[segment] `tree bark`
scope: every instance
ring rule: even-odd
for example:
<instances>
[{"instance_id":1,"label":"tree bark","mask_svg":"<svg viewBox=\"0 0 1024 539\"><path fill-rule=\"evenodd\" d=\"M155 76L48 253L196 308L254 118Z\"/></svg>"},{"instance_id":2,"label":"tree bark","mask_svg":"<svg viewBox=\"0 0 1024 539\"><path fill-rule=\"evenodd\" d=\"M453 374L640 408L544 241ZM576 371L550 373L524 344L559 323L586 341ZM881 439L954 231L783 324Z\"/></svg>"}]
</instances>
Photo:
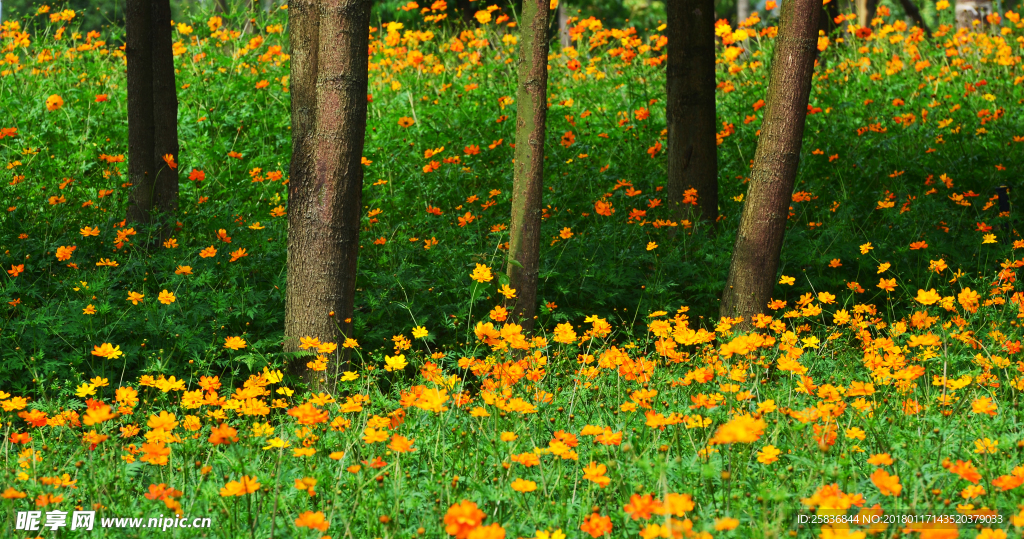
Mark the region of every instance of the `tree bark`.
<instances>
[{"instance_id":1,"label":"tree bark","mask_svg":"<svg viewBox=\"0 0 1024 539\"><path fill-rule=\"evenodd\" d=\"M985 17L993 12L991 0L956 0L955 5L955 14L958 28L973 28L973 24L976 19L985 25Z\"/></svg>"},{"instance_id":2,"label":"tree bark","mask_svg":"<svg viewBox=\"0 0 1024 539\"><path fill-rule=\"evenodd\" d=\"M547 24L549 12L549 0L524 0L523 4L517 75L518 79L515 158L510 230L508 273L511 287L517 291L517 297L514 301L513 318L526 329L532 329L536 310L539 263L544 147L546 129L547 65L548 44L547 39Z\"/></svg>"},{"instance_id":3,"label":"tree bark","mask_svg":"<svg viewBox=\"0 0 1024 539\"><path fill-rule=\"evenodd\" d=\"M126 29L127 93L129 149L128 177L134 188L129 198L126 217L132 223L150 223L150 211L154 205L156 182L154 135L153 68L154 51L152 31L153 9L152 0L128 0L126 8Z\"/></svg>"},{"instance_id":4,"label":"tree bark","mask_svg":"<svg viewBox=\"0 0 1024 539\"><path fill-rule=\"evenodd\" d=\"M678 0L666 2L668 31L667 94L667 176L666 197L680 218L685 209L682 205L685 190L693 188L697 191L697 201L701 217L712 224L718 219L718 203L715 81L714 0Z\"/></svg>"},{"instance_id":5,"label":"tree bark","mask_svg":"<svg viewBox=\"0 0 1024 539\"><path fill-rule=\"evenodd\" d=\"M361 161L366 127L368 76L368 31L372 0L297 0L289 4L292 57L291 70L293 156L290 170L288 212L288 272L285 327L285 351L297 351L299 338L309 336L340 344L351 335L359 241L363 176ZM292 371L303 373L312 386L330 388L336 382L305 368L305 358L293 362ZM334 374L340 369L340 362L335 362Z\"/></svg>"},{"instance_id":6,"label":"tree bark","mask_svg":"<svg viewBox=\"0 0 1024 539\"><path fill-rule=\"evenodd\" d=\"M819 18L822 12L820 0L786 0L782 6L782 18L770 71L766 110L754 159L754 164L721 305L720 316L741 317L745 320L740 327L750 327L750 317L764 311L773 291L799 159L815 57Z\"/></svg>"},{"instance_id":7,"label":"tree bark","mask_svg":"<svg viewBox=\"0 0 1024 539\"><path fill-rule=\"evenodd\" d=\"M921 15L920 11L914 2L914 0L900 0L901 5L908 16L913 20L915 25L923 30L928 38L931 38L932 32L923 19Z\"/></svg>"},{"instance_id":8,"label":"tree bark","mask_svg":"<svg viewBox=\"0 0 1024 539\"><path fill-rule=\"evenodd\" d=\"M161 242L170 237L174 230L174 217L178 209L179 187L179 176L177 168L170 168L162 157L171 154L174 163L178 163L179 155L178 126L177 122L178 108L172 39L171 12L169 0L153 0L153 28L151 34L153 38L153 89L152 93L154 124L154 169L156 173L153 208L165 216L166 221L162 225L160 235Z\"/></svg>"},{"instance_id":9,"label":"tree bark","mask_svg":"<svg viewBox=\"0 0 1024 539\"><path fill-rule=\"evenodd\" d=\"M737 18L736 25L738 25L748 18L750 14L751 9L750 0L737 0Z\"/></svg>"},{"instance_id":10,"label":"tree bark","mask_svg":"<svg viewBox=\"0 0 1024 539\"><path fill-rule=\"evenodd\" d=\"M858 17L858 25L862 27L869 26L872 19L875 16L877 8L877 0L855 0L856 9Z\"/></svg>"},{"instance_id":11,"label":"tree bark","mask_svg":"<svg viewBox=\"0 0 1024 539\"><path fill-rule=\"evenodd\" d=\"M470 0L457 0L456 2L463 21L467 26L472 26L475 22L474 17L475 11L470 3Z\"/></svg>"},{"instance_id":12,"label":"tree bark","mask_svg":"<svg viewBox=\"0 0 1024 539\"><path fill-rule=\"evenodd\" d=\"M561 48L565 49L571 46L571 37L568 26L568 19L569 19L565 2L559 2L557 9L557 19L559 32L559 36Z\"/></svg>"}]
</instances>

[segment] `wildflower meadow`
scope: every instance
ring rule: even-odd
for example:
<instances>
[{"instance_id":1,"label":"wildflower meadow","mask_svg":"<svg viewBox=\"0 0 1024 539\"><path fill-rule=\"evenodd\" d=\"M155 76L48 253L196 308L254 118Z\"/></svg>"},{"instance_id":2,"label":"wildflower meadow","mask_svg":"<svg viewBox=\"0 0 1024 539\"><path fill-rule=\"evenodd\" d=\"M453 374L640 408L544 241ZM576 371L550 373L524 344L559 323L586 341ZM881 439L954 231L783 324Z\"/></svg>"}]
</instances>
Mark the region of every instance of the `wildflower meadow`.
<instances>
[{"instance_id":1,"label":"wildflower meadow","mask_svg":"<svg viewBox=\"0 0 1024 539\"><path fill-rule=\"evenodd\" d=\"M477 539L837 537L1018 538L1024 525L1023 292L1015 280L1024 258L1018 191L1024 166L1024 22L1014 10L993 13L970 27L957 28L949 1L932 2L939 23L927 35L884 0L865 26L844 10L817 39L817 54L777 283L764 312L746 320L718 315L760 132L779 20L769 12L715 23L719 218L709 223L696 216L697 192L686 192L681 214L666 203L666 25L611 27L595 17L570 17L566 47L554 35L549 54L537 324L527 332L503 305L517 294L506 275L516 126L516 51L521 38L516 9L475 2L469 23L440 1L376 9L370 26L361 220L352 333L336 343L303 336L296 351L285 351L292 85L287 4L265 12L186 11L172 23L180 154L165 161L181 178L173 231L129 221L125 31L117 25L84 30L81 14L55 6L2 22L0 55L0 528L6 537L437 538Z\"/></svg>"}]
</instances>

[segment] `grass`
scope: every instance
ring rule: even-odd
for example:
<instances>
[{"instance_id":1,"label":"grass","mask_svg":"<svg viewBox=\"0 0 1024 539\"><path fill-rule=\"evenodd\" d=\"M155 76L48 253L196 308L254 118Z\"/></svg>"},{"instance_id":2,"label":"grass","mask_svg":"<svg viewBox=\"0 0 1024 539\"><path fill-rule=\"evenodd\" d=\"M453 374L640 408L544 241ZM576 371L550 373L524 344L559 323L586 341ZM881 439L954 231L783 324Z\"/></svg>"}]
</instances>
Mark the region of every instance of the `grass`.
<instances>
[{"instance_id":1,"label":"grass","mask_svg":"<svg viewBox=\"0 0 1024 539\"><path fill-rule=\"evenodd\" d=\"M752 21L748 31L718 27L721 218L714 233L698 222L675 221L664 205L664 43L659 30L606 29L596 20L573 21L576 49L552 50L539 332L523 336L497 309L505 264L515 109L514 32L498 10L477 30L426 19L417 30L379 22L372 35L364 226L354 335L344 344L304 340L311 368L344 373L335 395L315 395L280 372L290 357L281 352L289 147L285 12L278 11L245 36L239 21L196 17L177 26L181 205L174 241L150 252L140 247L153 231L123 222L126 198L124 62L119 35L77 35L75 21L40 13L32 25L4 22L5 65L0 66L0 186L8 206L0 215L0 328L4 530L13 533L18 511L96 509L99 518L169 515L212 518L209 530L172 529L177 536L254 537L587 537L593 535L659 537L840 536L846 531L799 520L799 515L884 514L875 530L889 537L908 526L891 515L952 515L961 537L993 537L1024 522L1021 512L1020 335L1014 210L1002 210L995 190L1022 168L1020 21L1011 15L972 34L943 26L930 41L888 15L861 32L832 34L820 54L776 298L747 335L716 314L758 131L775 21ZM135 536L135 530L105 528L98 537ZM922 537L957 536L941 529L914 531ZM352 365L336 361L344 347L355 351Z\"/></svg>"}]
</instances>

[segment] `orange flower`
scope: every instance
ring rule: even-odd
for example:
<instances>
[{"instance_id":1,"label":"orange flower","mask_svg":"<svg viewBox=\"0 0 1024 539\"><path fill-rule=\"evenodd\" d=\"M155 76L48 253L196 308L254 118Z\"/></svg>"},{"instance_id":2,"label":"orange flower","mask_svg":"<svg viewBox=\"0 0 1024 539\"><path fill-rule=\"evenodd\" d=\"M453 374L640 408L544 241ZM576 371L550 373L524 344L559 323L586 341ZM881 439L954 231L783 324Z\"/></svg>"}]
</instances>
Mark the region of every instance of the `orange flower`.
<instances>
[{"instance_id":1,"label":"orange flower","mask_svg":"<svg viewBox=\"0 0 1024 539\"><path fill-rule=\"evenodd\" d=\"M231 257L229 262L234 262L243 257L249 256L245 248L241 248L231 252Z\"/></svg>"},{"instance_id":2,"label":"orange flower","mask_svg":"<svg viewBox=\"0 0 1024 539\"><path fill-rule=\"evenodd\" d=\"M77 247L75 246L60 246L56 252L56 258L60 261L65 261L71 258L74 251Z\"/></svg>"},{"instance_id":3,"label":"orange flower","mask_svg":"<svg viewBox=\"0 0 1024 539\"><path fill-rule=\"evenodd\" d=\"M766 426L764 420L755 418L748 414L744 414L736 417L719 427L710 441L711 444L751 443L758 440L763 433Z\"/></svg>"},{"instance_id":4,"label":"orange flower","mask_svg":"<svg viewBox=\"0 0 1024 539\"><path fill-rule=\"evenodd\" d=\"M518 492L525 493L531 492L536 490L537 486L536 482L525 480L521 478L518 478L512 482L511 487L514 490Z\"/></svg>"},{"instance_id":5,"label":"orange flower","mask_svg":"<svg viewBox=\"0 0 1024 539\"><path fill-rule=\"evenodd\" d=\"M615 211L610 202L606 202L603 200L599 200L594 203L595 211L600 215L607 216L611 216Z\"/></svg>"},{"instance_id":6,"label":"orange flower","mask_svg":"<svg viewBox=\"0 0 1024 539\"><path fill-rule=\"evenodd\" d=\"M400 435L395 434L392 437L391 441L388 446L388 448L397 453L405 453L415 451L412 440Z\"/></svg>"},{"instance_id":7,"label":"orange flower","mask_svg":"<svg viewBox=\"0 0 1024 539\"><path fill-rule=\"evenodd\" d=\"M288 414L297 418L299 424L306 425L315 425L326 421L329 417L329 412L319 409L311 403L306 403L288 410Z\"/></svg>"},{"instance_id":8,"label":"orange flower","mask_svg":"<svg viewBox=\"0 0 1024 539\"><path fill-rule=\"evenodd\" d=\"M258 491L261 486L256 477L243 476L239 482L231 481L219 490L222 497L241 496Z\"/></svg>"},{"instance_id":9,"label":"orange flower","mask_svg":"<svg viewBox=\"0 0 1024 539\"><path fill-rule=\"evenodd\" d=\"M972 403L972 411L976 414L987 414L991 416L996 416L998 407L995 402L993 402L991 398L986 396L976 399Z\"/></svg>"},{"instance_id":10,"label":"orange flower","mask_svg":"<svg viewBox=\"0 0 1024 539\"><path fill-rule=\"evenodd\" d=\"M599 464L592 461L588 466L583 469L584 475L584 479L597 483L601 489L610 484L611 480L607 477L605 475L607 471L607 467L603 464Z\"/></svg>"},{"instance_id":11,"label":"orange flower","mask_svg":"<svg viewBox=\"0 0 1024 539\"><path fill-rule=\"evenodd\" d=\"M899 476L889 474L886 470L879 468L871 475L871 479L882 495L887 496L899 496L902 490L902 486L899 482Z\"/></svg>"},{"instance_id":12,"label":"orange flower","mask_svg":"<svg viewBox=\"0 0 1024 539\"><path fill-rule=\"evenodd\" d=\"M224 348L229 348L236 351L243 348L246 348L247 344L242 337L232 336L225 338L225 343Z\"/></svg>"},{"instance_id":13,"label":"orange flower","mask_svg":"<svg viewBox=\"0 0 1024 539\"><path fill-rule=\"evenodd\" d=\"M595 512L587 516L582 525L581 523L580 529L595 538L610 533L613 527L609 516L602 516Z\"/></svg>"},{"instance_id":14,"label":"orange flower","mask_svg":"<svg viewBox=\"0 0 1024 539\"><path fill-rule=\"evenodd\" d=\"M623 508L630 516L633 521L642 518L646 520L650 518L652 513L658 513L662 510L662 505L660 501L656 499L650 494L646 494L642 496L636 494L632 494L628 503Z\"/></svg>"},{"instance_id":15,"label":"orange flower","mask_svg":"<svg viewBox=\"0 0 1024 539\"><path fill-rule=\"evenodd\" d=\"M47 110L54 111L60 109L64 105L64 101L58 94L54 94L49 96L45 102Z\"/></svg>"},{"instance_id":16,"label":"orange flower","mask_svg":"<svg viewBox=\"0 0 1024 539\"><path fill-rule=\"evenodd\" d=\"M238 442L237 430L222 422L219 426L212 429L211 434L208 440L212 445L227 445Z\"/></svg>"},{"instance_id":17,"label":"orange flower","mask_svg":"<svg viewBox=\"0 0 1024 539\"><path fill-rule=\"evenodd\" d=\"M319 511L315 512L310 511L306 511L299 516L295 521L296 526L319 530L321 532L326 532L329 526L329 521L326 520L324 513Z\"/></svg>"},{"instance_id":18,"label":"orange flower","mask_svg":"<svg viewBox=\"0 0 1024 539\"><path fill-rule=\"evenodd\" d=\"M398 125L404 128L406 128L414 124L415 123L413 119L408 117L400 117L398 121Z\"/></svg>"},{"instance_id":19,"label":"orange flower","mask_svg":"<svg viewBox=\"0 0 1024 539\"><path fill-rule=\"evenodd\" d=\"M172 169L176 169L178 165L175 161L173 154L166 154L162 156L163 161L167 164L168 167Z\"/></svg>"},{"instance_id":20,"label":"orange flower","mask_svg":"<svg viewBox=\"0 0 1024 539\"><path fill-rule=\"evenodd\" d=\"M487 515L480 510L474 502L467 500L462 500L460 503L452 505L448 510L444 518L445 529L447 534L455 536L458 539L467 539L471 531L479 526Z\"/></svg>"},{"instance_id":21,"label":"orange flower","mask_svg":"<svg viewBox=\"0 0 1024 539\"><path fill-rule=\"evenodd\" d=\"M957 462L949 466L948 470L952 473L957 475L963 479L975 484L976 484L981 480L981 475L971 461L965 462L961 460L957 460Z\"/></svg>"},{"instance_id":22,"label":"orange flower","mask_svg":"<svg viewBox=\"0 0 1024 539\"><path fill-rule=\"evenodd\" d=\"M16 265L12 264L12 268L6 271L13 277L17 277L20 273L24 272L24 264Z\"/></svg>"}]
</instances>

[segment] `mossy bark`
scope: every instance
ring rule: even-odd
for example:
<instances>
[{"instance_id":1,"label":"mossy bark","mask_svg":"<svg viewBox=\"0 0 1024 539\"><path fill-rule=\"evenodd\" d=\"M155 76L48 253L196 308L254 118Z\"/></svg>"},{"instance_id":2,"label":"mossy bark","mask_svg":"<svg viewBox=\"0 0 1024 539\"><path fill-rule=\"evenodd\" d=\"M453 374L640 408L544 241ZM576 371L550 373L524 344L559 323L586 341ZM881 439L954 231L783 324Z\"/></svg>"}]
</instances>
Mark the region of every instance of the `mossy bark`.
<instances>
[{"instance_id":1,"label":"mossy bark","mask_svg":"<svg viewBox=\"0 0 1024 539\"><path fill-rule=\"evenodd\" d=\"M742 327L749 327L751 317L765 310L774 288L798 164L815 60L819 18L822 12L820 0L788 0L782 4L782 19L771 65L765 116L761 128L752 171L720 310L721 316L745 318Z\"/></svg>"},{"instance_id":2,"label":"mossy bark","mask_svg":"<svg viewBox=\"0 0 1024 539\"><path fill-rule=\"evenodd\" d=\"M517 64L518 77L515 156L508 262L507 270L511 287L517 291L517 298L508 302L514 319L526 329L532 329L537 306L537 290L538 284L544 149L547 100L547 24L550 7L548 0L524 0L521 21L521 31Z\"/></svg>"}]
</instances>

